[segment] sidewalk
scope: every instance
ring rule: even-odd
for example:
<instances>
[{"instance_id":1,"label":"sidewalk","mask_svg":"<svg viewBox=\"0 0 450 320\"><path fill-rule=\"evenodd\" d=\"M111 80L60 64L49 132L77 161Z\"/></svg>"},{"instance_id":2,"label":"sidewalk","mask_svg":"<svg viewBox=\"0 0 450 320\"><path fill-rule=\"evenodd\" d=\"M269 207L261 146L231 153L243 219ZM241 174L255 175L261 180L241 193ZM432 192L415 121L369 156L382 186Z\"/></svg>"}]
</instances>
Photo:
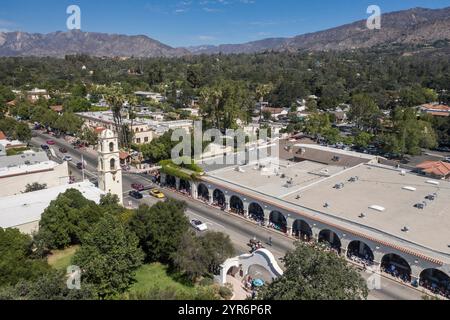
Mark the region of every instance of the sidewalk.
<instances>
[{"instance_id":1,"label":"sidewalk","mask_svg":"<svg viewBox=\"0 0 450 320\"><path fill-rule=\"evenodd\" d=\"M252 295L245 290L244 289L241 282L237 279L230 275L227 275L227 283L230 283L233 287L234 296L233 300L235 300L240 301L245 300Z\"/></svg>"}]
</instances>

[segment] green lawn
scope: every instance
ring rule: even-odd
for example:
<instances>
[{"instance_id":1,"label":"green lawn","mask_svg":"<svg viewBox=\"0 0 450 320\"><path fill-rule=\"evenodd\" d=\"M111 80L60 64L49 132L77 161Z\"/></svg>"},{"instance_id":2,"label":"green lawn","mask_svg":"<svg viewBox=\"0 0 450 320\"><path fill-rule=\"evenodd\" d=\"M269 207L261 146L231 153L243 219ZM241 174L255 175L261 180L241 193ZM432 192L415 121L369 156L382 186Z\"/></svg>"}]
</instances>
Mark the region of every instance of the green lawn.
<instances>
[{"instance_id":1,"label":"green lawn","mask_svg":"<svg viewBox=\"0 0 450 320\"><path fill-rule=\"evenodd\" d=\"M69 265L70 267L72 257L76 254L75 253L79 247L80 246L74 246L68 248L64 250L57 250L53 251L51 255L48 257L48 261L49 265L58 270L66 270Z\"/></svg>"},{"instance_id":2,"label":"green lawn","mask_svg":"<svg viewBox=\"0 0 450 320\"><path fill-rule=\"evenodd\" d=\"M168 288L173 288L180 292L189 293L194 293L196 289L192 286L186 285L175 279L176 277L168 274L167 267L159 263L154 263L152 264L144 265L137 270L136 275L136 283L134 283L129 292L148 292L152 288L156 287L162 290Z\"/></svg>"}]
</instances>

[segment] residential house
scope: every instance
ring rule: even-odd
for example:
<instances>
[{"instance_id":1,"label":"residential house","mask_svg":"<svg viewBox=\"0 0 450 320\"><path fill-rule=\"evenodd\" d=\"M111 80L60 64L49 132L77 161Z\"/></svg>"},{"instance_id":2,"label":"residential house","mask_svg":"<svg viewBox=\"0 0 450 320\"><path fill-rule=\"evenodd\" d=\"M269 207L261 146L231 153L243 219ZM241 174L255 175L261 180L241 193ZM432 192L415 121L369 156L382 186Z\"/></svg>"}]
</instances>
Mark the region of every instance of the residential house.
<instances>
[{"instance_id":1,"label":"residential house","mask_svg":"<svg viewBox=\"0 0 450 320\"><path fill-rule=\"evenodd\" d=\"M449 117L450 115L450 107L446 105L443 105L435 103L429 103L431 104L426 104L419 107L419 111L423 113L429 114L433 116L440 117Z\"/></svg>"},{"instance_id":2,"label":"residential house","mask_svg":"<svg viewBox=\"0 0 450 320\"><path fill-rule=\"evenodd\" d=\"M30 102L34 103L41 99L49 100L50 98L50 96L47 91L48 90L35 88L30 91L27 92L27 98Z\"/></svg>"}]
</instances>

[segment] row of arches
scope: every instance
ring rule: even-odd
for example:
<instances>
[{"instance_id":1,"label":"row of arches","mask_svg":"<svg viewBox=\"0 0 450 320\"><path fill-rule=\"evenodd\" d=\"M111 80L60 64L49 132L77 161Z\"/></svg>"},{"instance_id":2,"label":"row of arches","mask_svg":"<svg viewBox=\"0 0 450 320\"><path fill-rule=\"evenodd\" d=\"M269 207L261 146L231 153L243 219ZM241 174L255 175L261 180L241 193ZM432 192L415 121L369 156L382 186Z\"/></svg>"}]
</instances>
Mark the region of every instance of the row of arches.
<instances>
[{"instance_id":1,"label":"row of arches","mask_svg":"<svg viewBox=\"0 0 450 320\"><path fill-rule=\"evenodd\" d=\"M190 182L186 180L180 179L180 182L178 190L181 192L191 195L192 193L192 189L191 184ZM165 184L168 188L177 189L177 180L174 176L168 175L167 175L165 180Z\"/></svg>"},{"instance_id":2,"label":"row of arches","mask_svg":"<svg viewBox=\"0 0 450 320\"><path fill-rule=\"evenodd\" d=\"M266 221L266 217L262 206L255 202L251 202L248 207L248 217L253 220L259 223L267 224L271 227L282 232L287 233L288 229L288 222L286 216L280 212L275 210L270 212L269 221ZM402 257L396 254L391 253L383 256L380 266L381 270L405 281L410 282L412 278L412 270L410 264ZM450 277L445 273L436 269L426 269L420 274L419 284L431 290L442 292L450 292ZM349 243L346 252L347 258L353 260L357 260L365 264L370 265L374 263L374 253L370 246L362 241L354 240ZM333 230L325 229L320 231L318 238L318 242L324 244L337 253L341 254L343 249L340 237ZM307 221L299 219L293 222L292 229L292 235L303 241L310 242L314 238L311 226ZM235 213L244 215L244 203L240 197L233 195L230 199L230 210ZM223 208L226 206L226 198L224 192L219 189L215 189L212 195L214 204ZM198 185L198 197L203 200L210 201L210 195L208 187L202 183Z\"/></svg>"},{"instance_id":3,"label":"row of arches","mask_svg":"<svg viewBox=\"0 0 450 320\"><path fill-rule=\"evenodd\" d=\"M381 265L381 269L385 272L390 274L407 282L411 282L411 268L408 262L403 258L395 254L387 254L382 258ZM446 292L450 291L450 277L441 271L436 269L425 269L420 276L419 284L433 291ZM348 245L347 252L347 258L354 260L358 259L365 264L371 265L374 261L374 254L371 248L365 243L361 241L353 241ZM319 232L318 241L341 255L342 250L342 244L338 235L331 230L326 229ZM292 234L299 239L309 242L313 239L313 233L309 224L303 220L295 220L292 226ZM269 226L282 232L286 233L288 229L288 223L286 217L280 212L275 210L270 213L269 218ZM259 223L267 223L263 207L255 202L249 203L248 212L249 218ZM233 195L230 199L230 210L235 213L242 215L244 214L244 202L237 196ZM214 189L212 202L217 206L224 208L226 205L226 198L224 192L219 189ZM210 197L209 189L203 184L198 185L198 195L200 199L210 202Z\"/></svg>"}]
</instances>

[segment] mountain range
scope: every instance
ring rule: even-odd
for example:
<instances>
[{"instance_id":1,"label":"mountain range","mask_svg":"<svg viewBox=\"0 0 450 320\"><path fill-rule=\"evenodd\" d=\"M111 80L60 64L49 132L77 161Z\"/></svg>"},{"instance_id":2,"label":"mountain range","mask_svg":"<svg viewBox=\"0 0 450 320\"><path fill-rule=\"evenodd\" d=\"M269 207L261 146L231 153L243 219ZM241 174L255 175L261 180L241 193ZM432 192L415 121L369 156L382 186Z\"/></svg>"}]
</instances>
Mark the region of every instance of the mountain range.
<instances>
[{"instance_id":1,"label":"mountain range","mask_svg":"<svg viewBox=\"0 0 450 320\"><path fill-rule=\"evenodd\" d=\"M309 50L314 51L368 48L385 45L421 45L432 44L438 41L450 42L450 7L440 9L430 9L418 8L383 14L381 20L381 30L371 30L367 28L365 20L318 32L301 35L291 38L273 38L240 44L227 44L216 46L209 45L185 48L174 48L143 35L133 36L75 31L38 34L19 32L0 33L0 56L41 56L63 57L68 54L87 54L92 56L125 57L176 57L195 54L216 54L253 53L267 51L286 51Z\"/></svg>"}]
</instances>

